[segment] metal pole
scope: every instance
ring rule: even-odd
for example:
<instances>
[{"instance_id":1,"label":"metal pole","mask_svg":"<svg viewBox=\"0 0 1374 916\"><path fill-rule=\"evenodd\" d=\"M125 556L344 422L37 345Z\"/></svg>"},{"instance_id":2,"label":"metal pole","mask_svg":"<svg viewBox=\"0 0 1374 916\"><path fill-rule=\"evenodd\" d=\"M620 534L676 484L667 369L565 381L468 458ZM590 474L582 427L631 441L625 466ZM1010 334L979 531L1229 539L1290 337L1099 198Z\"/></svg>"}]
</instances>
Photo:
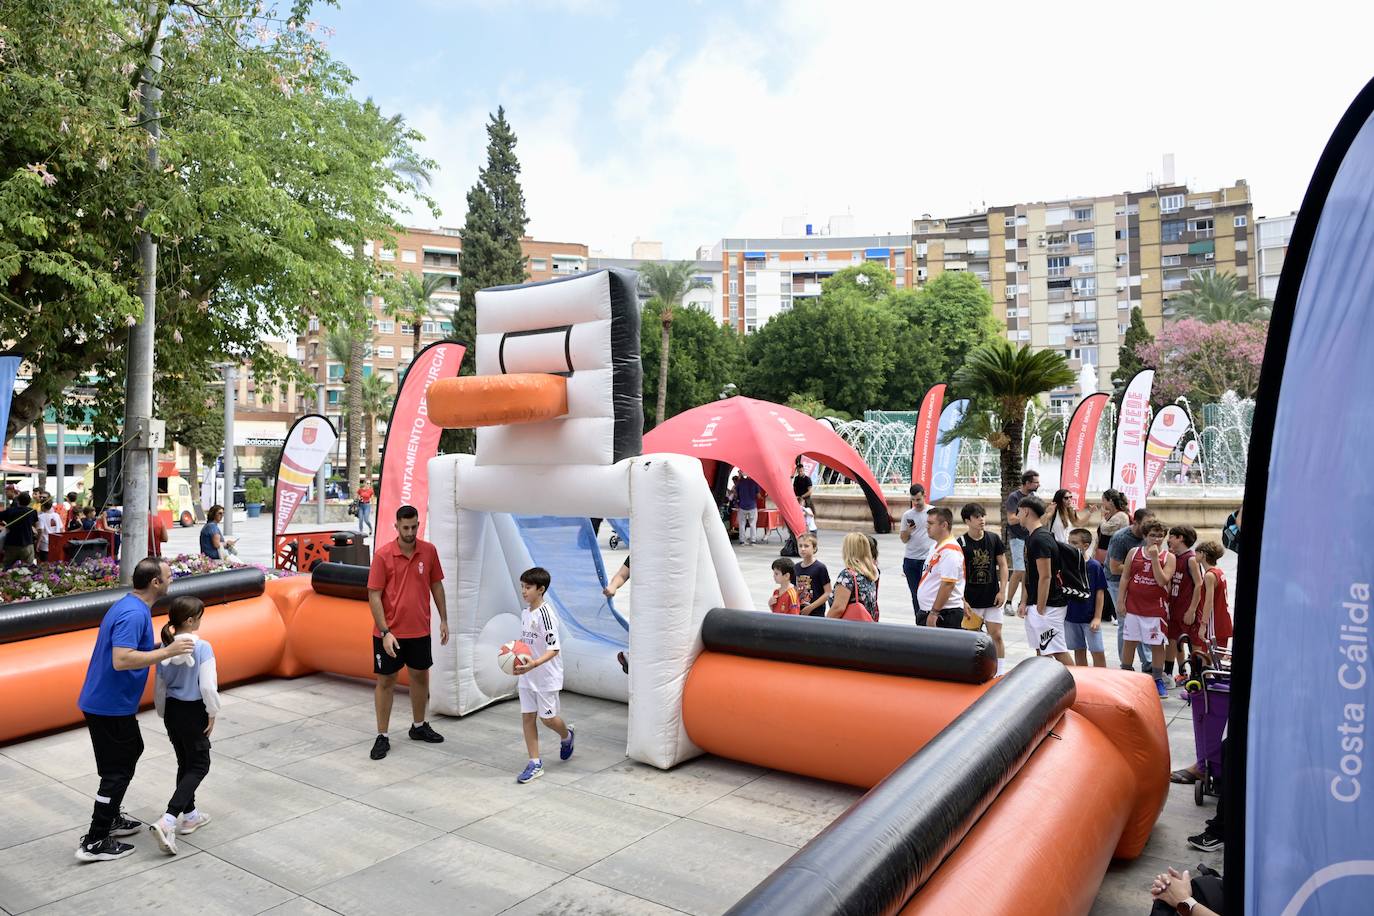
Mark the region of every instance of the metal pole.
<instances>
[{"instance_id":1,"label":"metal pole","mask_svg":"<svg viewBox=\"0 0 1374 916\"><path fill-rule=\"evenodd\" d=\"M65 425L59 421L56 431L56 489L54 495L57 499L65 500L66 490L65 459Z\"/></svg>"},{"instance_id":2,"label":"metal pole","mask_svg":"<svg viewBox=\"0 0 1374 916\"><path fill-rule=\"evenodd\" d=\"M225 489L224 505L225 509L222 529L223 535L227 537L232 534L234 511L233 499L235 468L234 439L234 410L237 376L236 366L225 366L224 419L223 475Z\"/></svg>"},{"instance_id":3,"label":"metal pole","mask_svg":"<svg viewBox=\"0 0 1374 916\"><path fill-rule=\"evenodd\" d=\"M325 470L322 463L316 475L315 485L316 489L316 522L320 525L325 525ZM317 401L317 411L321 416L325 415L326 400L325 385L317 383L316 387Z\"/></svg>"},{"instance_id":4,"label":"metal pole","mask_svg":"<svg viewBox=\"0 0 1374 916\"><path fill-rule=\"evenodd\" d=\"M154 338L158 246L149 232L143 230L138 233L137 248L140 259L140 296L143 307L142 320L131 328L129 334L126 380L122 508L120 574L122 583L130 583L136 563L148 555L150 490L156 455L148 447L148 426L153 410ZM156 174L159 168L158 140L160 135L159 106L161 96L162 40L166 11L156 0L149 0L149 24L154 34L149 56L139 80L144 128L149 138L147 163L150 174Z\"/></svg>"}]
</instances>

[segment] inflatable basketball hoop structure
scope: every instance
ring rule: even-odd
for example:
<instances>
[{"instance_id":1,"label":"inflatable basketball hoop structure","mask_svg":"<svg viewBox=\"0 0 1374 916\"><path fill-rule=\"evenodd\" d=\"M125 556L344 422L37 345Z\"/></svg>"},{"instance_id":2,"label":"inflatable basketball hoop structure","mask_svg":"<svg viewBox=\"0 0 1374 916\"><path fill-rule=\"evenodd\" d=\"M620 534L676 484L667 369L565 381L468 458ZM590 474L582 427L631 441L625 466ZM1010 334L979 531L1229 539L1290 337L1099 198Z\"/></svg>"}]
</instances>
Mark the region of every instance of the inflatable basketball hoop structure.
<instances>
[{"instance_id":1,"label":"inflatable basketball hoop structure","mask_svg":"<svg viewBox=\"0 0 1374 916\"><path fill-rule=\"evenodd\" d=\"M700 753L682 723L683 690L691 664L701 649L700 623L710 608L753 606L697 460L677 455L640 455L643 421L639 313L634 274L605 270L565 279L480 291L476 298L476 376L436 381L428 391L429 416L444 427L477 427L476 455L441 456L430 462L429 536L445 559L452 639L436 654L431 700L437 712L463 715L515 694L515 683L496 666L498 647L519 635L519 573L533 565L548 565L553 577L550 597L561 616L566 690L630 703L627 755L663 769ZM586 572L601 563L587 520L591 518L628 518L634 561L634 595L639 625L631 629L600 594L600 584ZM635 658L628 679L614 658L625 649ZM576 558L576 563L552 566L550 556Z\"/></svg>"}]
</instances>

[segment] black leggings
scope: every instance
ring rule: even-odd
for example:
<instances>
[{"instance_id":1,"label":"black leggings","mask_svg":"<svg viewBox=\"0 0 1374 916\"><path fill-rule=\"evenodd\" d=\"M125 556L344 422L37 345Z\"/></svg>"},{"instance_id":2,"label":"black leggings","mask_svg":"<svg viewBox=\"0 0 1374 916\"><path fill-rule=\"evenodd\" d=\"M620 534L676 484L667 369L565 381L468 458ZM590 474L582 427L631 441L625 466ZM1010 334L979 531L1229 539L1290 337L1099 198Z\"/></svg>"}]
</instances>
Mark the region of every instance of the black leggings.
<instances>
[{"instance_id":1,"label":"black leggings","mask_svg":"<svg viewBox=\"0 0 1374 916\"><path fill-rule=\"evenodd\" d=\"M187 701L166 697L164 709L164 721L168 737L174 749L177 761L176 787L167 807L167 813L174 817L195 810L195 791L210 769L210 740L204 733L209 720L203 701L199 700Z\"/></svg>"},{"instance_id":2,"label":"black leggings","mask_svg":"<svg viewBox=\"0 0 1374 916\"><path fill-rule=\"evenodd\" d=\"M140 728L134 715L120 716L108 716L86 713L85 717L92 744L100 781L87 840L94 842L109 837L114 821L118 817L123 798L134 775L137 762L144 749Z\"/></svg>"}]
</instances>

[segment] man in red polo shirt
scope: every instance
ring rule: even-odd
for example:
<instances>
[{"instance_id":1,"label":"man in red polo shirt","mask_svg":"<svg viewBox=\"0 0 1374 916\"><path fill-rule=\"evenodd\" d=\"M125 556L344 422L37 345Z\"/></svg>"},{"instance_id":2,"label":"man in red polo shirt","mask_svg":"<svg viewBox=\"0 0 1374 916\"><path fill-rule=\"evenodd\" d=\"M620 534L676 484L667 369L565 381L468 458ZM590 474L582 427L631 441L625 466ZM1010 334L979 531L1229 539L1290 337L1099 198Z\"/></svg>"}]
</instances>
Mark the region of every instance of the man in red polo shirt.
<instances>
[{"instance_id":1,"label":"man in red polo shirt","mask_svg":"<svg viewBox=\"0 0 1374 916\"><path fill-rule=\"evenodd\" d=\"M373 635L374 672L377 676L375 699L378 734L370 754L373 760L383 759L390 750L388 730L397 676L403 666L408 669L413 722L408 734L411 739L437 744L444 740L426 721L429 675L432 666L430 598L438 610L441 644L446 646L449 636L444 592L441 585L443 576L437 551L431 543L418 539L418 511L405 504L396 511L396 539L378 550L372 561L367 585L370 606L375 624Z\"/></svg>"}]
</instances>

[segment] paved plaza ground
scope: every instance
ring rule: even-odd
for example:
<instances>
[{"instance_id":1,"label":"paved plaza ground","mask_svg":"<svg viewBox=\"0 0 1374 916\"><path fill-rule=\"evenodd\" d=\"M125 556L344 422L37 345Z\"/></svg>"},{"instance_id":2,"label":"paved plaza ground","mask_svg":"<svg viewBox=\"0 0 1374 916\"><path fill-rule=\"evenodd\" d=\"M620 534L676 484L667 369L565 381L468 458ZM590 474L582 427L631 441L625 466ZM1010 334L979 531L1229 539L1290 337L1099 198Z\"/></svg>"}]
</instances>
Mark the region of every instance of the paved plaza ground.
<instances>
[{"instance_id":1,"label":"paved plaza ground","mask_svg":"<svg viewBox=\"0 0 1374 916\"><path fill-rule=\"evenodd\" d=\"M267 680L227 689L213 738L213 768L198 794L198 806L215 817L201 832L180 839L181 855L164 857L148 833L133 839L138 852L117 862L78 864L72 855L88 821L97 778L87 733L80 727L0 747L0 911L6 914L119 914L146 909L214 914L372 914L387 911L421 914L718 913L726 909L861 796L861 791L707 756L665 773L625 758L626 714L622 704L564 693L564 712L578 733L575 757L562 763L545 733L546 777L523 787L513 780L525 761L517 706L507 701L464 718L432 720L447 742L430 746L404 739L409 704L399 697L392 725L393 752L382 762L367 759L374 732L371 683L322 674L293 680ZM1134 862L1114 864L1103 880L1094 915L1147 913L1149 878L1167 866L1221 865L1221 855L1188 850L1184 837L1199 831L1214 807L1196 808L1190 787L1174 786L1144 856ZM150 711L141 714L146 749L125 804L130 813L146 821L160 814L171 791L175 763L158 718ZM880 537L884 624L912 625L914 619L900 573L901 546L895 534ZM779 552L774 545L735 548L759 608L773 587L767 566ZM1193 760L1190 710L1180 699L1163 701L1175 767ZM244 520L236 523L242 559L265 563L270 555L268 519ZM1010 664L1030 655L1021 625L1006 627ZM822 531L821 559L836 570L841 533ZM194 552L197 528L173 531L172 552ZM988 880L996 881L998 861L988 861ZM623 602L633 611L633 579Z\"/></svg>"}]
</instances>

